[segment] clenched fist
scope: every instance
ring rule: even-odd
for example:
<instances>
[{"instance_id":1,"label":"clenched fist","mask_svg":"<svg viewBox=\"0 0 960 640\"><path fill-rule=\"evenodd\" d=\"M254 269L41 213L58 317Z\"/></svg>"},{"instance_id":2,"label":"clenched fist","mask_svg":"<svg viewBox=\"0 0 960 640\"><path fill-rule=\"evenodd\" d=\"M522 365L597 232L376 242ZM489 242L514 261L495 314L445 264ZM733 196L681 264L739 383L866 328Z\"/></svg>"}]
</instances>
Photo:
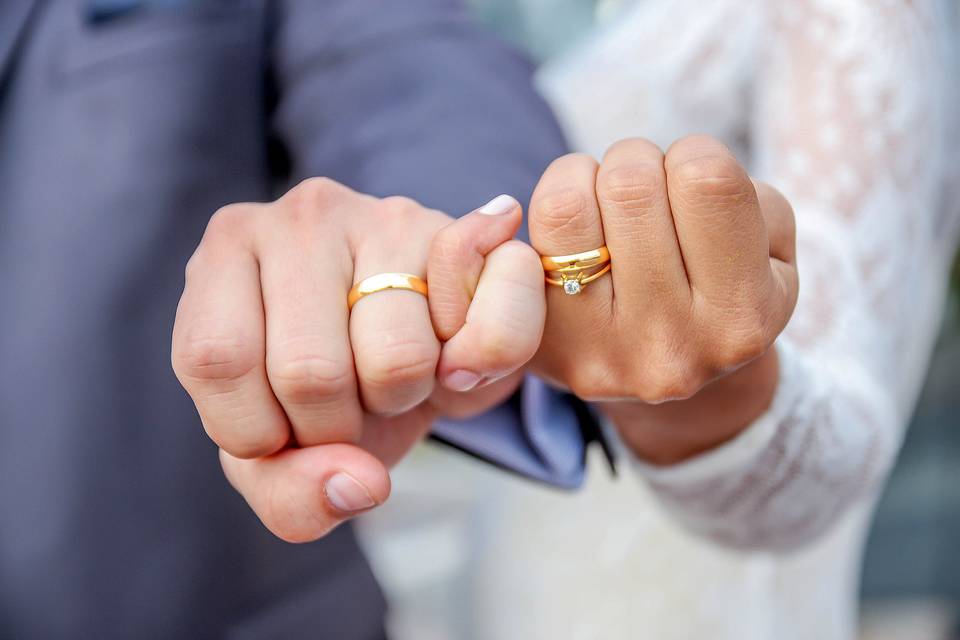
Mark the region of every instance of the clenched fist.
<instances>
[{"instance_id":1,"label":"clenched fist","mask_svg":"<svg viewBox=\"0 0 960 640\"><path fill-rule=\"evenodd\" d=\"M532 245L542 255L570 255L607 245L613 269L571 297L558 287L549 287L546 331L533 365L535 372L586 400L597 401L637 453L655 462L675 462L719 443L741 430L768 405L776 385L776 350L769 349L792 315L798 293L793 214L787 201L770 186L753 181L725 146L709 137L697 136L679 140L664 154L656 145L641 139L624 140L611 147L600 164L589 156L572 154L554 161L538 184L530 206L529 222Z\"/></svg>"},{"instance_id":2,"label":"clenched fist","mask_svg":"<svg viewBox=\"0 0 960 640\"><path fill-rule=\"evenodd\" d=\"M420 439L438 416L471 417L502 401L519 385L520 369L536 352L543 327L545 307L538 257L529 246L511 239L521 221L520 206L505 195L456 221L405 198L380 199L360 194L326 179L313 179L300 184L274 203L231 205L216 213L190 263L174 329L172 358L175 372L195 402L207 433L221 447L221 462L228 478L272 532L289 541L315 540L344 519L384 502L390 491L387 469ZM429 267L431 303L414 291L386 290L364 296L349 311L347 301L351 285L377 273L402 272L425 278Z\"/></svg>"}]
</instances>

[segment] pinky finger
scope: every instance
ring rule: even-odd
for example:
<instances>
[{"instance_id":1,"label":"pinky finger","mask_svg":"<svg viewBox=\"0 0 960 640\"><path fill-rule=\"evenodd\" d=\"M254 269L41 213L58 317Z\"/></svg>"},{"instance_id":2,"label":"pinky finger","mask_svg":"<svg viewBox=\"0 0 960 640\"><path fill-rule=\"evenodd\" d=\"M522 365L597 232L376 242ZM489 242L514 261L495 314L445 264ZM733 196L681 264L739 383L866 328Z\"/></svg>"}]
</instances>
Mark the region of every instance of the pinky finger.
<instances>
[{"instance_id":1,"label":"pinky finger","mask_svg":"<svg viewBox=\"0 0 960 640\"><path fill-rule=\"evenodd\" d=\"M538 256L528 244L514 240L502 244L487 255L485 265L462 327L443 347L438 370L438 377L446 388L455 391L468 391L483 382L500 379L519 369L533 357L540 345L545 320L546 306L542 267Z\"/></svg>"},{"instance_id":2,"label":"pinky finger","mask_svg":"<svg viewBox=\"0 0 960 640\"><path fill-rule=\"evenodd\" d=\"M765 182L753 181L755 186L768 237L771 273L777 301L776 310L770 320L777 334L782 330L792 315L798 298L799 282L796 260L796 229L794 213L788 200L775 188Z\"/></svg>"}]
</instances>

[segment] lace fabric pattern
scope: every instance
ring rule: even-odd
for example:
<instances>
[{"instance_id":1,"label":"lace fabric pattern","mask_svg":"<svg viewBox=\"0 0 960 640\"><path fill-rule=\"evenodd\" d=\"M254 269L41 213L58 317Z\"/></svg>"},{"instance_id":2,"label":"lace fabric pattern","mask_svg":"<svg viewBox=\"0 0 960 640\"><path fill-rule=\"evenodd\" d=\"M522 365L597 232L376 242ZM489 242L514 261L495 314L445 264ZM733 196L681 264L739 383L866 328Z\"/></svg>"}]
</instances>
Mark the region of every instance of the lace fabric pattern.
<instances>
[{"instance_id":1,"label":"lace fabric pattern","mask_svg":"<svg viewBox=\"0 0 960 640\"><path fill-rule=\"evenodd\" d=\"M948 48L956 25L947 2L895 0L773 0L746 2L641 2L592 44L592 55L548 69L542 81L578 147L597 153L624 135L645 135L664 146L677 136L703 131L724 139L757 177L779 187L793 204L796 213L801 294L795 315L778 345L784 371L774 406L757 423L772 423L767 440L744 445L740 438L711 453L711 474L703 478L696 459L665 471L637 465L668 509L691 529L724 544L743 549L788 549L804 544L825 531L854 502L874 497L896 456L905 424L916 400L940 319L947 271L956 245L960 205L948 192L955 187L958 152L955 58ZM726 469L715 461L727 450L752 446L752 456L734 455Z\"/></svg>"}]
</instances>

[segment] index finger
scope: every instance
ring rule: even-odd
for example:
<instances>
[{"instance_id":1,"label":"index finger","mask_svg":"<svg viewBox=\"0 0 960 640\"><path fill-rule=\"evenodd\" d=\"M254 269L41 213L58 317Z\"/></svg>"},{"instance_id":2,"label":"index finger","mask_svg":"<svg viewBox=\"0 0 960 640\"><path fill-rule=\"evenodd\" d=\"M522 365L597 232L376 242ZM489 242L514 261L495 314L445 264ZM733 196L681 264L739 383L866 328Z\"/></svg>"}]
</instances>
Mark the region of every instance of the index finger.
<instances>
[{"instance_id":1,"label":"index finger","mask_svg":"<svg viewBox=\"0 0 960 640\"><path fill-rule=\"evenodd\" d=\"M289 424L269 385L264 362L265 340L258 265L253 253L244 241L246 227L256 205L235 205L219 212L212 218L202 243L188 265L185 289L178 308L173 335L172 362L177 377L194 401L207 434L221 447L236 457L246 458L257 457L278 451L289 439Z\"/></svg>"}]
</instances>

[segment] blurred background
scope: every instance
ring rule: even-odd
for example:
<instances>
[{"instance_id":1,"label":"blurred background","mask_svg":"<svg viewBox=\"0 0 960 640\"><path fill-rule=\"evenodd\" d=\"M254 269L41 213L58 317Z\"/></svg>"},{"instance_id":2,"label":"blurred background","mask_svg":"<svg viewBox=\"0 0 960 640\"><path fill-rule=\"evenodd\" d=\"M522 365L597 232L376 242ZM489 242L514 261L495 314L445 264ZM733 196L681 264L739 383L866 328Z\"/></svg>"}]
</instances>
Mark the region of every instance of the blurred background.
<instances>
[{"instance_id":1,"label":"blurred background","mask_svg":"<svg viewBox=\"0 0 960 640\"><path fill-rule=\"evenodd\" d=\"M392 627L396 636L425 639L449 637L452 629L461 638L466 625L480 637L499 637L492 603L486 616L484 602L491 599L482 577L498 561L496 538L484 529L501 517L526 519L530 530L529 548L556 555L591 548L602 549L589 565L571 555L563 570L579 574L542 576L540 586L548 590L552 580L580 584L584 593L608 593L609 598L591 597L589 606L630 607L634 616L658 604L652 593L617 599L609 582L611 573L628 574L617 551L629 548L637 515L625 516L624 506L636 498L634 482L612 482L599 459L592 460L588 489L591 513L603 512L602 546L590 547L569 539L555 516L562 506L574 519L585 497L563 495L502 476L460 456L452 456L427 446L398 468L397 491L388 507L361 524L379 578L395 599ZM950 297L928 378L896 468L881 501L866 550L861 589L862 640L954 640L960 637L960 267L955 265ZM547 65L580 44L590 32L616 16L621 0L471 0L478 17L541 63ZM536 599L528 590L539 583L534 579L524 586L504 585L497 598ZM661 572L667 581L670 567L658 565L653 553L635 572ZM428 566L408 561L422 549L430 549L434 561ZM437 524L429 531L402 523L432 517ZM438 488L429 480L438 469L451 481ZM592 637L589 630L568 629L570 638ZM722 554L702 561L723 563ZM473 498L483 493L483 507ZM407 494L403 487L420 487Z\"/></svg>"},{"instance_id":2,"label":"blurred background","mask_svg":"<svg viewBox=\"0 0 960 640\"><path fill-rule=\"evenodd\" d=\"M960 638L960 466L960 262L955 260L949 301L941 333L921 399L907 434L895 471L880 503L866 551L862 590L863 614L866 638Z\"/></svg>"}]
</instances>

